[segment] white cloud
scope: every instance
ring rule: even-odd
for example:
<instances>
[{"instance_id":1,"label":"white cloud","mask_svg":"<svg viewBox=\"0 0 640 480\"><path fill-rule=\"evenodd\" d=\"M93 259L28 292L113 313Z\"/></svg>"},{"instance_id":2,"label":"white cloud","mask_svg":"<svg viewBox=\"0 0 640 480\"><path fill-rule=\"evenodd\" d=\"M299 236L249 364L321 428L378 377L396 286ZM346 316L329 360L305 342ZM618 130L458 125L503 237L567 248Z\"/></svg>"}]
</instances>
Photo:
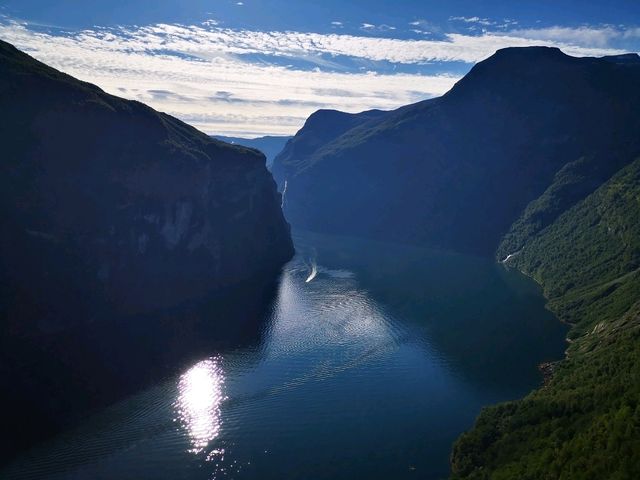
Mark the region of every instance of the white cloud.
<instances>
[{"instance_id":1,"label":"white cloud","mask_svg":"<svg viewBox=\"0 0 640 480\"><path fill-rule=\"evenodd\" d=\"M640 37L640 27L634 27L636 28L631 28L624 30L622 37L625 39L639 39Z\"/></svg>"},{"instance_id":2,"label":"white cloud","mask_svg":"<svg viewBox=\"0 0 640 480\"><path fill-rule=\"evenodd\" d=\"M605 47L599 39L582 31L562 35L541 29L482 34L477 36L454 33L446 34L439 40L417 40L348 35L289 32L265 32L220 28L213 19L205 25L195 26L159 24L142 27L87 30L63 34L37 31L26 24L0 21L0 37L47 63L77 77L97 84L109 92L139 100L184 119L207 132L235 134L288 134L296 130L310 113L319 108L335 108L353 112L373 108L388 109L443 93L458 79L446 74L383 74L366 71L377 61L408 65L451 61L471 63L484 59L500 48L511 46L545 45L561 47L566 53L578 56L616 54L622 51ZM314 70L256 62L255 54L282 58L301 59L319 66ZM349 57L369 66L353 73L338 70L343 57ZM629 29L620 31L619 36L640 34ZM366 28L376 29L382 27L365 23Z\"/></svg>"},{"instance_id":3,"label":"white cloud","mask_svg":"<svg viewBox=\"0 0 640 480\"><path fill-rule=\"evenodd\" d=\"M475 23L480 25L489 26L497 24L495 22L486 18L481 18L477 16L469 17L459 16L449 17L449 20L456 21L460 21L466 23Z\"/></svg>"},{"instance_id":4,"label":"white cloud","mask_svg":"<svg viewBox=\"0 0 640 480\"><path fill-rule=\"evenodd\" d=\"M293 32L266 32L210 27L158 24L144 27L81 31L69 37L81 40L88 46L94 44L105 50L154 53L165 51L176 51L205 60L233 54L259 54L288 57L307 56L311 54L323 54L355 57L373 61L386 61L395 63L412 64L433 61L459 61L472 63L487 57L497 49L509 46L546 45L563 48L569 54L581 56L610 54L619 51L601 47L577 46L571 43L551 38L543 39L533 31L527 36L525 31L493 33L488 32L480 36L474 36L454 33L446 34L442 40L411 40L363 36ZM393 28L365 23L362 29ZM104 42L110 38L113 42Z\"/></svg>"},{"instance_id":5,"label":"white cloud","mask_svg":"<svg viewBox=\"0 0 640 480\"><path fill-rule=\"evenodd\" d=\"M432 23L424 19L418 19L408 23L411 26L425 28L433 28L433 27Z\"/></svg>"},{"instance_id":6,"label":"white cloud","mask_svg":"<svg viewBox=\"0 0 640 480\"><path fill-rule=\"evenodd\" d=\"M220 49L209 49L205 38L199 44L194 37L187 40L182 26L151 26L137 37L132 29L125 35L107 31L85 31L69 36L57 36L30 30L22 24L0 25L0 36L40 60L85 81L95 83L110 93L144 102L159 110L170 113L209 133L224 133L236 135L289 134L295 132L312 112L320 108L334 108L354 112L373 108L390 109L446 92L458 78L446 75L377 74L373 72L347 73L312 71L248 62ZM167 33L166 42L157 41L150 31Z\"/></svg>"},{"instance_id":7,"label":"white cloud","mask_svg":"<svg viewBox=\"0 0 640 480\"><path fill-rule=\"evenodd\" d=\"M439 28L430 22L424 19L419 19L409 22L409 24L412 28L409 30L417 34L428 35L435 31L439 31Z\"/></svg>"},{"instance_id":8,"label":"white cloud","mask_svg":"<svg viewBox=\"0 0 640 480\"><path fill-rule=\"evenodd\" d=\"M362 23L361 27L361 31L362 30L369 32L386 32L396 30L396 27L385 24L376 25L368 23Z\"/></svg>"},{"instance_id":9,"label":"white cloud","mask_svg":"<svg viewBox=\"0 0 640 480\"><path fill-rule=\"evenodd\" d=\"M541 41L568 42L577 45L586 45L600 47L605 47L615 40L640 38L640 28L629 29L625 30L611 26L594 27L592 26L584 26L572 28L557 26L544 28L511 30L510 34L529 38Z\"/></svg>"}]
</instances>

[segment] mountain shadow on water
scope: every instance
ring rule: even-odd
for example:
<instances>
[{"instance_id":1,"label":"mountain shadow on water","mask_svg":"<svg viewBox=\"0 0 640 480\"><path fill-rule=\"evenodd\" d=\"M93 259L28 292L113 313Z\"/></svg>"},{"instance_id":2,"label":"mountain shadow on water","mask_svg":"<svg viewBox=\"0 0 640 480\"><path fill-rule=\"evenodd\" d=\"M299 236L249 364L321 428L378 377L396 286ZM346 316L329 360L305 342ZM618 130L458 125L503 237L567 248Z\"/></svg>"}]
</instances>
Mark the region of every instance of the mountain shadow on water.
<instances>
[{"instance_id":1,"label":"mountain shadow on water","mask_svg":"<svg viewBox=\"0 0 640 480\"><path fill-rule=\"evenodd\" d=\"M220 353L228 349L255 348L261 344L265 319L277 295L278 277L270 280L259 279L219 290L209 298L152 314L113 318L108 322L85 323L79 322L73 327L53 333L19 337L3 334L0 338L0 388L4 391L0 404L3 411L10 413L3 422L5 432L11 432L12 441L1 450L0 464L10 460L15 454L59 432L81 423L89 414L145 388L180 373L194 363L210 356L213 351Z\"/></svg>"}]
</instances>

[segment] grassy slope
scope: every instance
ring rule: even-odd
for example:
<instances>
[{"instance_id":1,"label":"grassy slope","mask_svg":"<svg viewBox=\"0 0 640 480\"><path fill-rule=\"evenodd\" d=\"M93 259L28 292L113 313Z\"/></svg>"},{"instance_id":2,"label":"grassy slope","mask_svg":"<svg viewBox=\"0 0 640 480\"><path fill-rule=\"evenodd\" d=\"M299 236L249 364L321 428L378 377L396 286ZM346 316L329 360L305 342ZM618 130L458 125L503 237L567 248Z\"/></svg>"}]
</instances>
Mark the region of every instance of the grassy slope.
<instances>
[{"instance_id":1,"label":"grassy slope","mask_svg":"<svg viewBox=\"0 0 640 480\"><path fill-rule=\"evenodd\" d=\"M525 242L523 251L512 260L513 264L542 284L551 309L563 320L573 325L567 359L558 364L549 383L523 399L487 408L482 411L473 429L461 436L454 446L452 464L453 478L490 479L625 479L640 478L640 301L640 158L619 172L587 198L559 216L552 224Z\"/></svg>"}]
</instances>

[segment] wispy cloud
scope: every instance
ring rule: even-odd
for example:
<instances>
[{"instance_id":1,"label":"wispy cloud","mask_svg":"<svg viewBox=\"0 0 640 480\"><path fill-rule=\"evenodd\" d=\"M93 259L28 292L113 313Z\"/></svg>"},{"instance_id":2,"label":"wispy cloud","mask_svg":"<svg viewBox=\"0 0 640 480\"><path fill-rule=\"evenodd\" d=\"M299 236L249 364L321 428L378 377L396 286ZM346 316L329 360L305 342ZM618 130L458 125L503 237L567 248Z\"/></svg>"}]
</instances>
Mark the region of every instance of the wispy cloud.
<instances>
[{"instance_id":1,"label":"wispy cloud","mask_svg":"<svg viewBox=\"0 0 640 480\"><path fill-rule=\"evenodd\" d=\"M481 29L486 32L490 27L493 29L498 31L507 29L512 30L520 23L517 20L506 18L500 20L490 19L485 17L471 16L453 16L449 17L449 21L456 23L461 23L466 25L467 30L474 31Z\"/></svg>"},{"instance_id":2,"label":"wispy cloud","mask_svg":"<svg viewBox=\"0 0 640 480\"><path fill-rule=\"evenodd\" d=\"M290 134L300 127L311 113L320 108L334 108L354 112L372 108L388 109L443 93L458 79L449 75L378 74L374 72L349 73L302 69L243 60L241 53L254 52L256 46L241 48L237 38L235 45L225 50L218 45L209 45L206 38L197 37L201 30L167 25L127 31L87 31L61 36L35 31L24 25L14 23L0 26L0 36L39 59L83 80L95 83L111 93L147 103L155 108L172 114L209 133L226 133L235 135Z\"/></svg>"},{"instance_id":3,"label":"wispy cloud","mask_svg":"<svg viewBox=\"0 0 640 480\"><path fill-rule=\"evenodd\" d=\"M510 34L529 38L540 41L548 41L568 43L579 45L588 45L598 47L605 47L609 45L614 41L627 39L640 38L640 28L622 29L611 26L602 26L598 27L586 26L571 28L559 26L533 29L522 29L512 30Z\"/></svg>"},{"instance_id":4,"label":"wispy cloud","mask_svg":"<svg viewBox=\"0 0 640 480\"><path fill-rule=\"evenodd\" d=\"M424 19L418 19L413 21L409 22L409 24L412 28L411 27L411 31L418 34L426 34L424 35L430 34L434 31L438 31L440 29L432 23Z\"/></svg>"},{"instance_id":5,"label":"wispy cloud","mask_svg":"<svg viewBox=\"0 0 640 480\"><path fill-rule=\"evenodd\" d=\"M109 92L142 101L179 117L210 133L244 134L292 134L316 108L336 108L348 111L357 111L372 108L391 109L407 103L445 93L460 76L447 74L447 62L465 62L470 64L486 58L499 48L543 44L562 48L566 53L580 56L622 53L609 47L606 38L622 38L640 33L627 28L601 34L584 31L523 30L466 35L458 33L441 34L441 38L416 40L352 35L247 30L223 28L214 19L199 25L179 25L159 24L140 27L99 28L74 32L43 30L24 23L0 20L0 36L41 60L77 77L97 84ZM375 73L376 62L383 62L389 71L388 65L415 66L415 73ZM440 61L432 74L419 73L420 65ZM384 28L391 32L391 26L364 24L369 31ZM300 60L316 68L300 66ZM368 65L363 72L357 65Z\"/></svg>"},{"instance_id":6,"label":"wispy cloud","mask_svg":"<svg viewBox=\"0 0 640 480\"><path fill-rule=\"evenodd\" d=\"M361 28L361 30L369 32L387 32L391 31L396 30L396 27L385 24L375 25L376 24L366 23L362 23Z\"/></svg>"},{"instance_id":7,"label":"wispy cloud","mask_svg":"<svg viewBox=\"0 0 640 480\"><path fill-rule=\"evenodd\" d=\"M473 63L490 55L498 49L509 46L522 46L542 44L559 47L569 54L581 56L610 54L615 50L599 46L578 45L569 41L567 36L554 38L543 29L493 33L487 32L480 36L454 33L445 34L443 39L433 40L411 40L350 35L271 31L267 32L221 28L212 23L196 26L158 24L150 26L87 30L61 36L34 32L27 25L13 23L0 27L3 36L25 40L45 36L56 42L72 41L86 45L87 50L94 47L104 51L156 54L164 52L178 52L205 60L210 60L231 54L235 55L258 54L295 58L316 54L353 57L374 61L383 61L405 64L415 64L434 61L459 61ZM364 23L362 29L390 29L394 27ZM578 28L577 36L586 37L588 32Z\"/></svg>"},{"instance_id":8,"label":"wispy cloud","mask_svg":"<svg viewBox=\"0 0 640 480\"><path fill-rule=\"evenodd\" d=\"M456 21L460 21L466 23L472 23L487 26L495 25L497 22L491 20L487 18L483 18L476 16L469 17L461 16L454 16L449 18L449 20Z\"/></svg>"},{"instance_id":9,"label":"wispy cloud","mask_svg":"<svg viewBox=\"0 0 640 480\"><path fill-rule=\"evenodd\" d=\"M409 22L409 25L416 27L425 28L433 28L433 24L430 22L424 19L418 19L413 21Z\"/></svg>"}]
</instances>

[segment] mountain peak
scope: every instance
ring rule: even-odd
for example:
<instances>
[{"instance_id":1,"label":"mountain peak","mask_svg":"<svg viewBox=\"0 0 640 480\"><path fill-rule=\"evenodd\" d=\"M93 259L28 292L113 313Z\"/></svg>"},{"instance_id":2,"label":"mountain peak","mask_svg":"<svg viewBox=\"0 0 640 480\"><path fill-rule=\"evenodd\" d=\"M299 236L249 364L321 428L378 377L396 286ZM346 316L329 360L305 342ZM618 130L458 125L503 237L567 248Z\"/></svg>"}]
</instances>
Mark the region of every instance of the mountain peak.
<instances>
[{"instance_id":1,"label":"mountain peak","mask_svg":"<svg viewBox=\"0 0 640 480\"><path fill-rule=\"evenodd\" d=\"M524 47L507 47L499 49L490 57L516 56L523 57L525 56L530 57L538 57L542 56L551 57L568 57L558 47L538 46L526 46Z\"/></svg>"},{"instance_id":2,"label":"mountain peak","mask_svg":"<svg viewBox=\"0 0 640 480\"><path fill-rule=\"evenodd\" d=\"M306 121L306 124L312 124L335 121L349 117L351 115L348 113L332 109L319 109L311 114Z\"/></svg>"},{"instance_id":3,"label":"mountain peak","mask_svg":"<svg viewBox=\"0 0 640 480\"><path fill-rule=\"evenodd\" d=\"M445 96L458 98L466 102L471 97L483 96L486 92L501 96L516 92L520 92L524 97L544 87L554 91L556 96L560 97L578 85L584 86L588 81L584 69L595 62L607 66L598 59L586 57L582 58L571 56L566 54L556 47L531 46L529 47L509 47L498 50L491 56L475 65L466 76L461 79Z\"/></svg>"},{"instance_id":4,"label":"mountain peak","mask_svg":"<svg viewBox=\"0 0 640 480\"><path fill-rule=\"evenodd\" d=\"M523 65L535 65L540 62L556 62L561 61L574 60L575 58L568 55L563 52L558 48L554 47L538 46L529 46L525 47L508 47L497 50L495 53L483 61L478 63L477 66L486 65L505 65L510 66Z\"/></svg>"}]
</instances>

